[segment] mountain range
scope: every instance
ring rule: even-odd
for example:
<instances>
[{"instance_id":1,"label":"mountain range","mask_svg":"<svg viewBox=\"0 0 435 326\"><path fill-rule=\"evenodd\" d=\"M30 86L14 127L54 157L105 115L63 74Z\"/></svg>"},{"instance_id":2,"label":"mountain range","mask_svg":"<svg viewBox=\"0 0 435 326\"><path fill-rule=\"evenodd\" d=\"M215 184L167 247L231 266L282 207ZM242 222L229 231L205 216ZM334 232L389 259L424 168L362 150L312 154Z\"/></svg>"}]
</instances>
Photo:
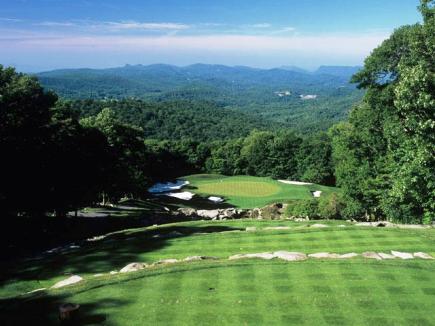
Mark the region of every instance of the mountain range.
<instances>
[{"instance_id":1,"label":"mountain range","mask_svg":"<svg viewBox=\"0 0 435 326\"><path fill-rule=\"evenodd\" d=\"M86 99L105 100L138 99L150 102L171 102L176 101L211 102L220 107L242 112L268 121L282 123L298 131L326 129L335 122L345 119L352 106L362 98L363 92L349 82L351 77L361 67L333 66L322 66L312 73L292 66L269 69L262 69L243 66L233 66L198 64L182 67L163 64L151 65L126 65L122 67L102 69L66 69L43 72L36 75L46 88L53 90L63 98L70 99Z\"/></svg>"}]
</instances>

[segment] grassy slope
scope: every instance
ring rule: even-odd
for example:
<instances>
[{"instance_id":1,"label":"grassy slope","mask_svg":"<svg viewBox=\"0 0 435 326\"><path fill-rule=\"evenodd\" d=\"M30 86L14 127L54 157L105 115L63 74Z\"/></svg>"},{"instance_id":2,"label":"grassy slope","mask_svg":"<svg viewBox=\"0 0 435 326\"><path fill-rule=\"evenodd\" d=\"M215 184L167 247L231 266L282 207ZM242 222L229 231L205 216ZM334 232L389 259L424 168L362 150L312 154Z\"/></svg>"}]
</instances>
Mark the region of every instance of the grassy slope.
<instances>
[{"instance_id":1,"label":"grassy slope","mask_svg":"<svg viewBox=\"0 0 435 326\"><path fill-rule=\"evenodd\" d=\"M359 227L355 226L337 227L338 221L324 222L332 226L324 229L310 228L306 224L287 221L264 221L238 220L217 222L191 222L118 232L99 242L91 243L71 253L14 265L15 269L3 266L2 270L11 269L15 279L9 278L3 285L0 296L13 295L51 284L66 277L63 273L76 273L86 278L82 284L31 296L20 296L13 299L0 299L0 321L1 325L16 324L57 324L57 305L61 302L74 302L82 304L79 324L131 325L159 324L163 325L212 324L297 324L318 325L326 324L383 325L435 324L435 316L430 312L435 304L435 289L434 282L435 262L419 260L372 261L359 258L344 261L332 260L294 262L250 260L240 261L218 260L159 267L133 273L95 278L91 274L118 269L133 261L153 262L165 258L182 258L193 255L209 255L225 258L232 254L278 250L300 251L310 253L323 251L338 252L388 251L392 249L411 252L422 251L435 255L435 229L415 230ZM262 230L265 226L289 225L291 230ZM257 226L257 232L221 232L242 229L248 226ZM184 234L169 238L152 236L167 234L176 230Z\"/></svg>"},{"instance_id":2,"label":"grassy slope","mask_svg":"<svg viewBox=\"0 0 435 326\"><path fill-rule=\"evenodd\" d=\"M247 176L239 176L229 177L218 175L204 175L197 175L187 176L183 178L187 180L191 183L190 187L192 191L200 195L205 196L211 195L220 196L226 199L226 202L240 208L248 208L261 207L274 202L283 202L300 199L308 199L313 198L310 191L321 190L325 195L337 190L336 188L323 186L314 184L312 185L290 185L279 182L270 178L266 178Z\"/></svg>"},{"instance_id":3,"label":"grassy slope","mask_svg":"<svg viewBox=\"0 0 435 326\"><path fill-rule=\"evenodd\" d=\"M9 271L0 291L0 297L12 296L42 287L48 287L70 274L78 274L84 277L90 277L96 273L106 273L112 270L118 270L129 263L137 261L150 263L164 258L183 258L194 255L214 256L225 259L232 254L282 250L310 253L325 251L343 253L352 252L397 250L410 252L423 251L435 255L435 229L413 230L356 227L350 225L346 228L336 227L337 221L326 222L332 226L326 229L308 228L306 223L300 223L289 221L271 221L237 220L235 221L207 222L200 221L180 223L157 227L129 230L112 234L102 241L86 243L80 248L65 254L54 254L35 260L8 265L3 262L2 271ZM263 227L272 226L290 226L292 230L262 230ZM259 228L256 232L248 232L244 231L247 226L255 226ZM180 232L180 235L173 235L174 231Z\"/></svg>"}]
</instances>

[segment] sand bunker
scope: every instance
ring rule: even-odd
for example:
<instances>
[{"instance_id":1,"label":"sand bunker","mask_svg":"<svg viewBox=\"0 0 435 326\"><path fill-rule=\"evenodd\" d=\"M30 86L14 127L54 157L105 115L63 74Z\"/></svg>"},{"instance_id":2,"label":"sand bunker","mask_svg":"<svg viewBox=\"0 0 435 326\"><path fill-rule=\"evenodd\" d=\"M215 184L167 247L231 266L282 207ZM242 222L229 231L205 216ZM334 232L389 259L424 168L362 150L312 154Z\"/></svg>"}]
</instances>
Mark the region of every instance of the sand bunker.
<instances>
[{"instance_id":1,"label":"sand bunker","mask_svg":"<svg viewBox=\"0 0 435 326\"><path fill-rule=\"evenodd\" d=\"M223 198L214 196L210 196L209 198L208 196L208 200L209 200L215 203L221 203L225 200Z\"/></svg>"},{"instance_id":2,"label":"sand bunker","mask_svg":"<svg viewBox=\"0 0 435 326\"><path fill-rule=\"evenodd\" d=\"M285 183L285 184L298 185L312 185L312 183L302 182L297 181L283 180L278 180L278 182Z\"/></svg>"},{"instance_id":3,"label":"sand bunker","mask_svg":"<svg viewBox=\"0 0 435 326\"><path fill-rule=\"evenodd\" d=\"M196 195L190 192L179 192L177 193L165 193L164 195L171 197L176 198L183 200L190 200Z\"/></svg>"},{"instance_id":4,"label":"sand bunker","mask_svg":"<svg viewBox=\"0 0 435 326\"><path fill-rule=\"evenodd\" d=\"M148 189L148 192L157 194L159 193L163 193L181 189L185 186L189 184L189 181L182 180L178 180L174 183L170 182L162 183L157 183Z\"/></svg>"}]
</instances>

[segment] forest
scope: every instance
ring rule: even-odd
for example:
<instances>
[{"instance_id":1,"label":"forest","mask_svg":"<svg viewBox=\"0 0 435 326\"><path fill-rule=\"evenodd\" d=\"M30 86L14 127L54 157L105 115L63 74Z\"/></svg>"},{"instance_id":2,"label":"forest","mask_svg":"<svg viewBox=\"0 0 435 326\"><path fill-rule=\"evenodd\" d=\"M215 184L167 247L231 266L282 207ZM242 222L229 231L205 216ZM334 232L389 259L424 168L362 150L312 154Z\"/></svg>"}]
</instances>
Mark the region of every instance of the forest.
<instances>
[{"instance_id":1,"label":"forest","mask_svg":"<svg viewBox=\"0 0 435 326\"><path fill-rule=\"evenodd\" d=\"M300 101L301 89L295 84L289 107L300 106L305 112L297 118L279 113L284 106L274 105L272 112L260 104L266 98L254 95L260 82L255 80L250 85L239 82L245 99L225 98L225 91L211 97L214 91L196 93L191 98L179 88L176 92L162 92L161 82L149 85L150 92L159 87L158 95L138 99L134 91L127 99L104 93L93 99L82 99L89 93L79 90L70 97L62 89L72 85L49 80L49 73L39 77L43 84L57 85L62 96L44 88L36 77L18 73L12 68L0 67L0 150L4 153L0 175L0 206L9 215L36 216L50 213L60 217L84 207L103 202L117 202L121 197L140 198L149 184L157 180L169 179L188 174L205 172L232 175L266 176L340 186L343 205L342 218L384 219L410 223L432 223L435 219L435 100L434 96L435 70L435 8L422 4L423 23L399 28L366 58L364 67L353 75L352 81L357 88L349 86L343 98L332 100L333 93L326 96L324 108L312 113L309 101ZM324 89L315 85L311 89L322 96ZM323 77L332 82L342 82L339 77ZM231 90L228 81L222 82L220 88ZM330 105L336 109L322 114ZM211 79L210 84L219 83ZM125 89L132 89L128 83Z\"/></svg>"}]
</instances>

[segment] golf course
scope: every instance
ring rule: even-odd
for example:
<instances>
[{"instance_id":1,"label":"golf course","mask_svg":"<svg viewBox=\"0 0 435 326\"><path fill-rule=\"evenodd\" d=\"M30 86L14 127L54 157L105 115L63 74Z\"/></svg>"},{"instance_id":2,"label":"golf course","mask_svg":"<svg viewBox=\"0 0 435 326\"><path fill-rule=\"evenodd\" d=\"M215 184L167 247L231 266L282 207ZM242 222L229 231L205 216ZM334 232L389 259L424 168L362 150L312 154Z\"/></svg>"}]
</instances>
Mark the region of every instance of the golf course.
<instances>
[{"instance_id":1,"label":"golf course","mask_svg":"<svg viewBox=\"0 0 435 326\"><path fill-rule=\"evenodd\" d=\"M76 324L117 325L216 325L229 324L254 325L258 324L277 325L301 324L312 325L430 325L435 323L435 317L431 312L435 304L435 288L434 284L435 260L428 259L435 256L435 229L361 226L354 223L341 221L312 221L306 222L254 220L243 219L227 221L193 221L120 231L87 240L77 244L2 268L9 272L2 281L0 323L4 325L38 324L49 325L58 323L58 306L63 303L80 304L80 309L76 319ZM50 288L58 282L74 276L81 276L78 282L64 287ZM305 255L301 260L278 259L283 252ZM391 255L391 251L411 254L411 259L404 259ZM124 273L119 271L135 261L139 267ZM376 258L377 253L384 253L392 259ZM242 255L263 252L263 256L246 257ZM425 253L427 260L411 253ZM326 257L324 253L343 255ZM265 258L264 253L272 256Z\"/></svg>"},{"instance_id":2,"label":"golf course","mask_svg":"<svg viewBox=\"0 0 435 326\"><path fill-rule=\"evenodd\" d=\"M225 202L238 208L245 209L264 206L271 203L282 202L286 202L292 200L308 199L313 198L312 192L317 191L321 191L323 195L327 195L333 192L338 192L337 188L313 184L287 184L271 178L264 177L242 176L235 176L229 177L220 175L206 174L201 174L182 177L181 179L189 181L190 185L189 190L201 196L208 196L212 195L222 197Z\"/></svg>"}]
</instances>

